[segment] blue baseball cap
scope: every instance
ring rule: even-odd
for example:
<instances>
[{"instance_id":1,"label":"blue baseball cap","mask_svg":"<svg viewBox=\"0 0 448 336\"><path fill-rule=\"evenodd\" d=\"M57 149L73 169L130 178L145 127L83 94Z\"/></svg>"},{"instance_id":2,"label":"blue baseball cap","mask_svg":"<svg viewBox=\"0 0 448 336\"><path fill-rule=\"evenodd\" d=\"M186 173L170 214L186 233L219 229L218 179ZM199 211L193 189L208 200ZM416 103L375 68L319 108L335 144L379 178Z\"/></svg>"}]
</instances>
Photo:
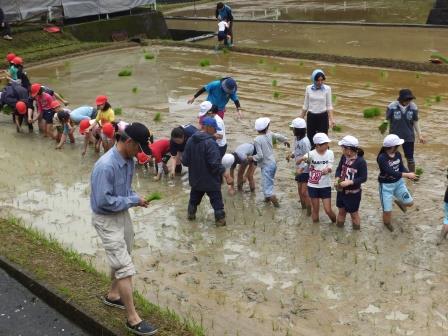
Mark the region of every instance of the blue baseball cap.
<instances>
[{"instance_id":1,"label":"blue baseball cap","mask_svg":"<svg viewBox=\"0 0 448 336\"><path fill-rule=\"evenodd\" d=\"M215 128L215 130L220 131L222 131L221 130L220 126L219 128L215 119L216 118L209 117L207 117L202 121L202 125L205 126L209 126Z\"/></svg>"},{"instance_id":2,"label":"blue baseball cap","mask_svg":"<svg viewBox=\"0 0 448 336\"><path fill-rule=\"evenodd\" d=\"M236 92L237 88L237 84L235 80L233 78L229 77L225 79L224 79L221 84L222 89L228 94L232 94Z\"/></svg>"}]
</instances>

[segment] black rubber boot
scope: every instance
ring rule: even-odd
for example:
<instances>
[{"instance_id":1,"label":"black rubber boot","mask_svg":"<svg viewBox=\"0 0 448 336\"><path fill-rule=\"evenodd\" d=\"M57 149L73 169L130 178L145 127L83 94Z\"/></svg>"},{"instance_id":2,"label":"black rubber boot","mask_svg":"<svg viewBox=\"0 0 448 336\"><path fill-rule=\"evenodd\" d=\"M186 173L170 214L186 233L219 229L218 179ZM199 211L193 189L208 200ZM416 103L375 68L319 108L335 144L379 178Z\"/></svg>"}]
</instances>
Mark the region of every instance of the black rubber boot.
<instances>
[{"instance_id":1,"label":"black rubber boot","mask_svg":"<svg viewBox=\"0 0 448 336\"><path fill-rule=\"evenodd\" d=\"M196 216L197 206L195 206L191 204L189 204L188 209L188 220L195 220L196 218Z\"/></svg>"}]
</instances>

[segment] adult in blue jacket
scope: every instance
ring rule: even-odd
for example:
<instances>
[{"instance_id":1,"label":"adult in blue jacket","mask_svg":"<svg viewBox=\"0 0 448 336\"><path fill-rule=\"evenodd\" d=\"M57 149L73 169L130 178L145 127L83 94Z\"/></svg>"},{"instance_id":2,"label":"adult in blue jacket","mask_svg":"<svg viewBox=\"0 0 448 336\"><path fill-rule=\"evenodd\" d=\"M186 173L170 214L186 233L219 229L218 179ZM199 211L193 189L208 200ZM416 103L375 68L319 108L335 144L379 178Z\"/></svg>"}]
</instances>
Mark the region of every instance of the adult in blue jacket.
<instances>
[{"instance_id":1,"label":"adult in blue jacket","mask_svg":"<svg viewBox=\"0 0 448 336\"><path fill-rule=\"evenodd\" d=\"M196 94L188 101L189 105L193 103L197 97L199 97L202 93L207 92L208 96L206 100L211 102L213 105L217 106L218 110L217 114L223 119L226 109L227 104L230 99L234 102L237 109L238 119L242 117L241 107L237 93L237 83L232 77L226 77L219 80L212 81L198 90Z\"/></svg>"},{"instance_id":2,"label":"adult in blue jacket","mask_svg":"<svg viewBox=\"0 0 448 336\"><path fill-rule=\"evenodd\" d=\"M205 194L209 195L210 202L214 210L216 225L223 226L226 224L224 206L221 189L222 180L225 169L221 162L221 156L214 135L219 128L214 118L208 117L203 120L202 130L193 134L187 142L182 157L182 164L189 168L189 183L191 187L188 209L188 220L195 220L197 208Z\"/></svg>"},{"instance_id":3,"label":"adult in blue jacket","mask_svg":"<svg viewBox=\"0 0 448 336\"><path fill-rule=\"evenodd\" d=\"M221 2L218 2L216 7L215 16L219 21L227 21L229 24L228 33L231 37L230 44L233 45L233 20L234 20L231 7L228 6Z\"/></svg>"}]
</instances>

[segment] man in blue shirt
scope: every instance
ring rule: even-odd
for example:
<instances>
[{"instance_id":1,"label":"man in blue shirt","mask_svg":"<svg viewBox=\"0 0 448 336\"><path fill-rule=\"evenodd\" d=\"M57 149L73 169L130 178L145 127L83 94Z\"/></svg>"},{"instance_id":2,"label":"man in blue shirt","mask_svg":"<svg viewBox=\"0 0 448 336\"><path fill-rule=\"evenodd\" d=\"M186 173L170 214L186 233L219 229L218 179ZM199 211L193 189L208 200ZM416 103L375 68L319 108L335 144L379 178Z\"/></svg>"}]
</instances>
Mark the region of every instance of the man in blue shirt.
<instances>
[{"instance_id":1,"label":"man in blue shirt","mask_svg":"<svg viewBox=\"0 0 448 336\"><path fill-rule=\"evenodd\" d=\"M208 96L206 100L211 102L213 105L217 106L218 110L217 114L223 119L226 109L227 104L230 99L234 102L237 109L238 118L242 117L241 107L237 93L237 83L232 77L226 77L219 80L212 81L197 91L197 92L187 103L192 104L196 98L200 96L202 93L207 92Z\"/></svg>"},{"instance_id":2,"label":"man in blue shirt","mask_svg":"<svg viewBox=\"0 0 448 336\"><path fill-rule=\"evenodd\" d=\"M229 6L222 3L223 2L218 2L216 7L215 16L218 20L218 21L222 21L223 20L228 22L229 24L228 33L231 37L230 44L231 47L233 44L233 19L232 10Z\"/></svg>"},{"instance_id":3,"label":"man in blue shirt","mask_svg":"<svg viewBox=\"0 0 448 336\"><path fill-rule=\"evenodd\" d=\"M132 277L136 272L130 255L132 250L134 235L131 219L128 209L135 206L148 207L148 202L133 191L131 187L134 170L134 158L139 151L149 152L148 144L150 135L149 131L143 124L134 123L127 126L120 135L120 139L114 147L105 154L96 162L91 177L91 193L90 202L93 213L92 218L92 223L102 241L111 270L112 283L108 294L102 299L106 305L126 310L127 317L126 328L131 332L138 335L155 335L157 329L141 319L135 309L133 298Z\"/></svg>"}]
</instances>

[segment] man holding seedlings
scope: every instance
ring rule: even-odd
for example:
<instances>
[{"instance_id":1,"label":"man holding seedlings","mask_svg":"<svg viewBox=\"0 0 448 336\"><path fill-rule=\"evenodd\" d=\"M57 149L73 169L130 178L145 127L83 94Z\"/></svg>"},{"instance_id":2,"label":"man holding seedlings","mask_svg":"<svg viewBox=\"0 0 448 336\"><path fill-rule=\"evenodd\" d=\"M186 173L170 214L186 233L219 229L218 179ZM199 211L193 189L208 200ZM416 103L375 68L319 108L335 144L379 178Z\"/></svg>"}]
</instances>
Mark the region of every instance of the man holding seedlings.
<instances>
[{"instance_id":1,"label":"man holding seedlings","mask_svg":"<svg viewBox=\"0 0 448 336\"><path fill-rule=\"evenodd\" d=\"M237 83L232 77L226 77L219 80L212 81L197 91L197 92L187 103L192 104L196 98L200 96L202 93L207 92L208 96L206 100L210 102L218 108L217 115L223 119L226 111L226 106L230 98L234 102L237 109L238 118L240 119L242 117L242 113L240 104L239 99L237 95Z\"/></svg>"},{"instance_id":2,"label":"man holding seedlings","mask_svg":"<svg viewBox=\"0 0 448 336\"><path fill-rule=\"evenodd\" d=\"M128 209L136 206L147 207L148 203L144 198L138 195L131 189L132 179L134 172L134 163L133 159L140 150L150 155L148 144L150 139L150 133L146 126L140 123L132 123L124 129L117 144L100 158L95 165L91 177L91 193L90 202L92 210L92 223L102 241L111 270L112 283L109 292L104 296L103 301L106 305L126 310L127 319L126 328L135 335L153 335L157 332L157 328L142 320L136 311L133 300L133 292L132 277L136 272L130 255L132 250L134 235L131 218Z\"/></svg>"},{"instance_id":3,"label":"man holding seedlings","mask_svg":"<svg viewBox=\"0 0 448 336\"><path fill-rule=\"evenodd\" d=\"M188 141L185 147L185 150L182 156L182 163L189 168L189 181L191 188L188 209L188 220L195 220L197 208L205 194L209 195L210 202L214 210L216 226L226 226L224 206L221 189L222 179L224 175L228 185L232 183L232 179L221 162L221 157L218 146L214 137L215 132L220 130L215 119L211 117L207 117L203 120L201 131L195 133Z\"/></svg>"}]
</instances>

